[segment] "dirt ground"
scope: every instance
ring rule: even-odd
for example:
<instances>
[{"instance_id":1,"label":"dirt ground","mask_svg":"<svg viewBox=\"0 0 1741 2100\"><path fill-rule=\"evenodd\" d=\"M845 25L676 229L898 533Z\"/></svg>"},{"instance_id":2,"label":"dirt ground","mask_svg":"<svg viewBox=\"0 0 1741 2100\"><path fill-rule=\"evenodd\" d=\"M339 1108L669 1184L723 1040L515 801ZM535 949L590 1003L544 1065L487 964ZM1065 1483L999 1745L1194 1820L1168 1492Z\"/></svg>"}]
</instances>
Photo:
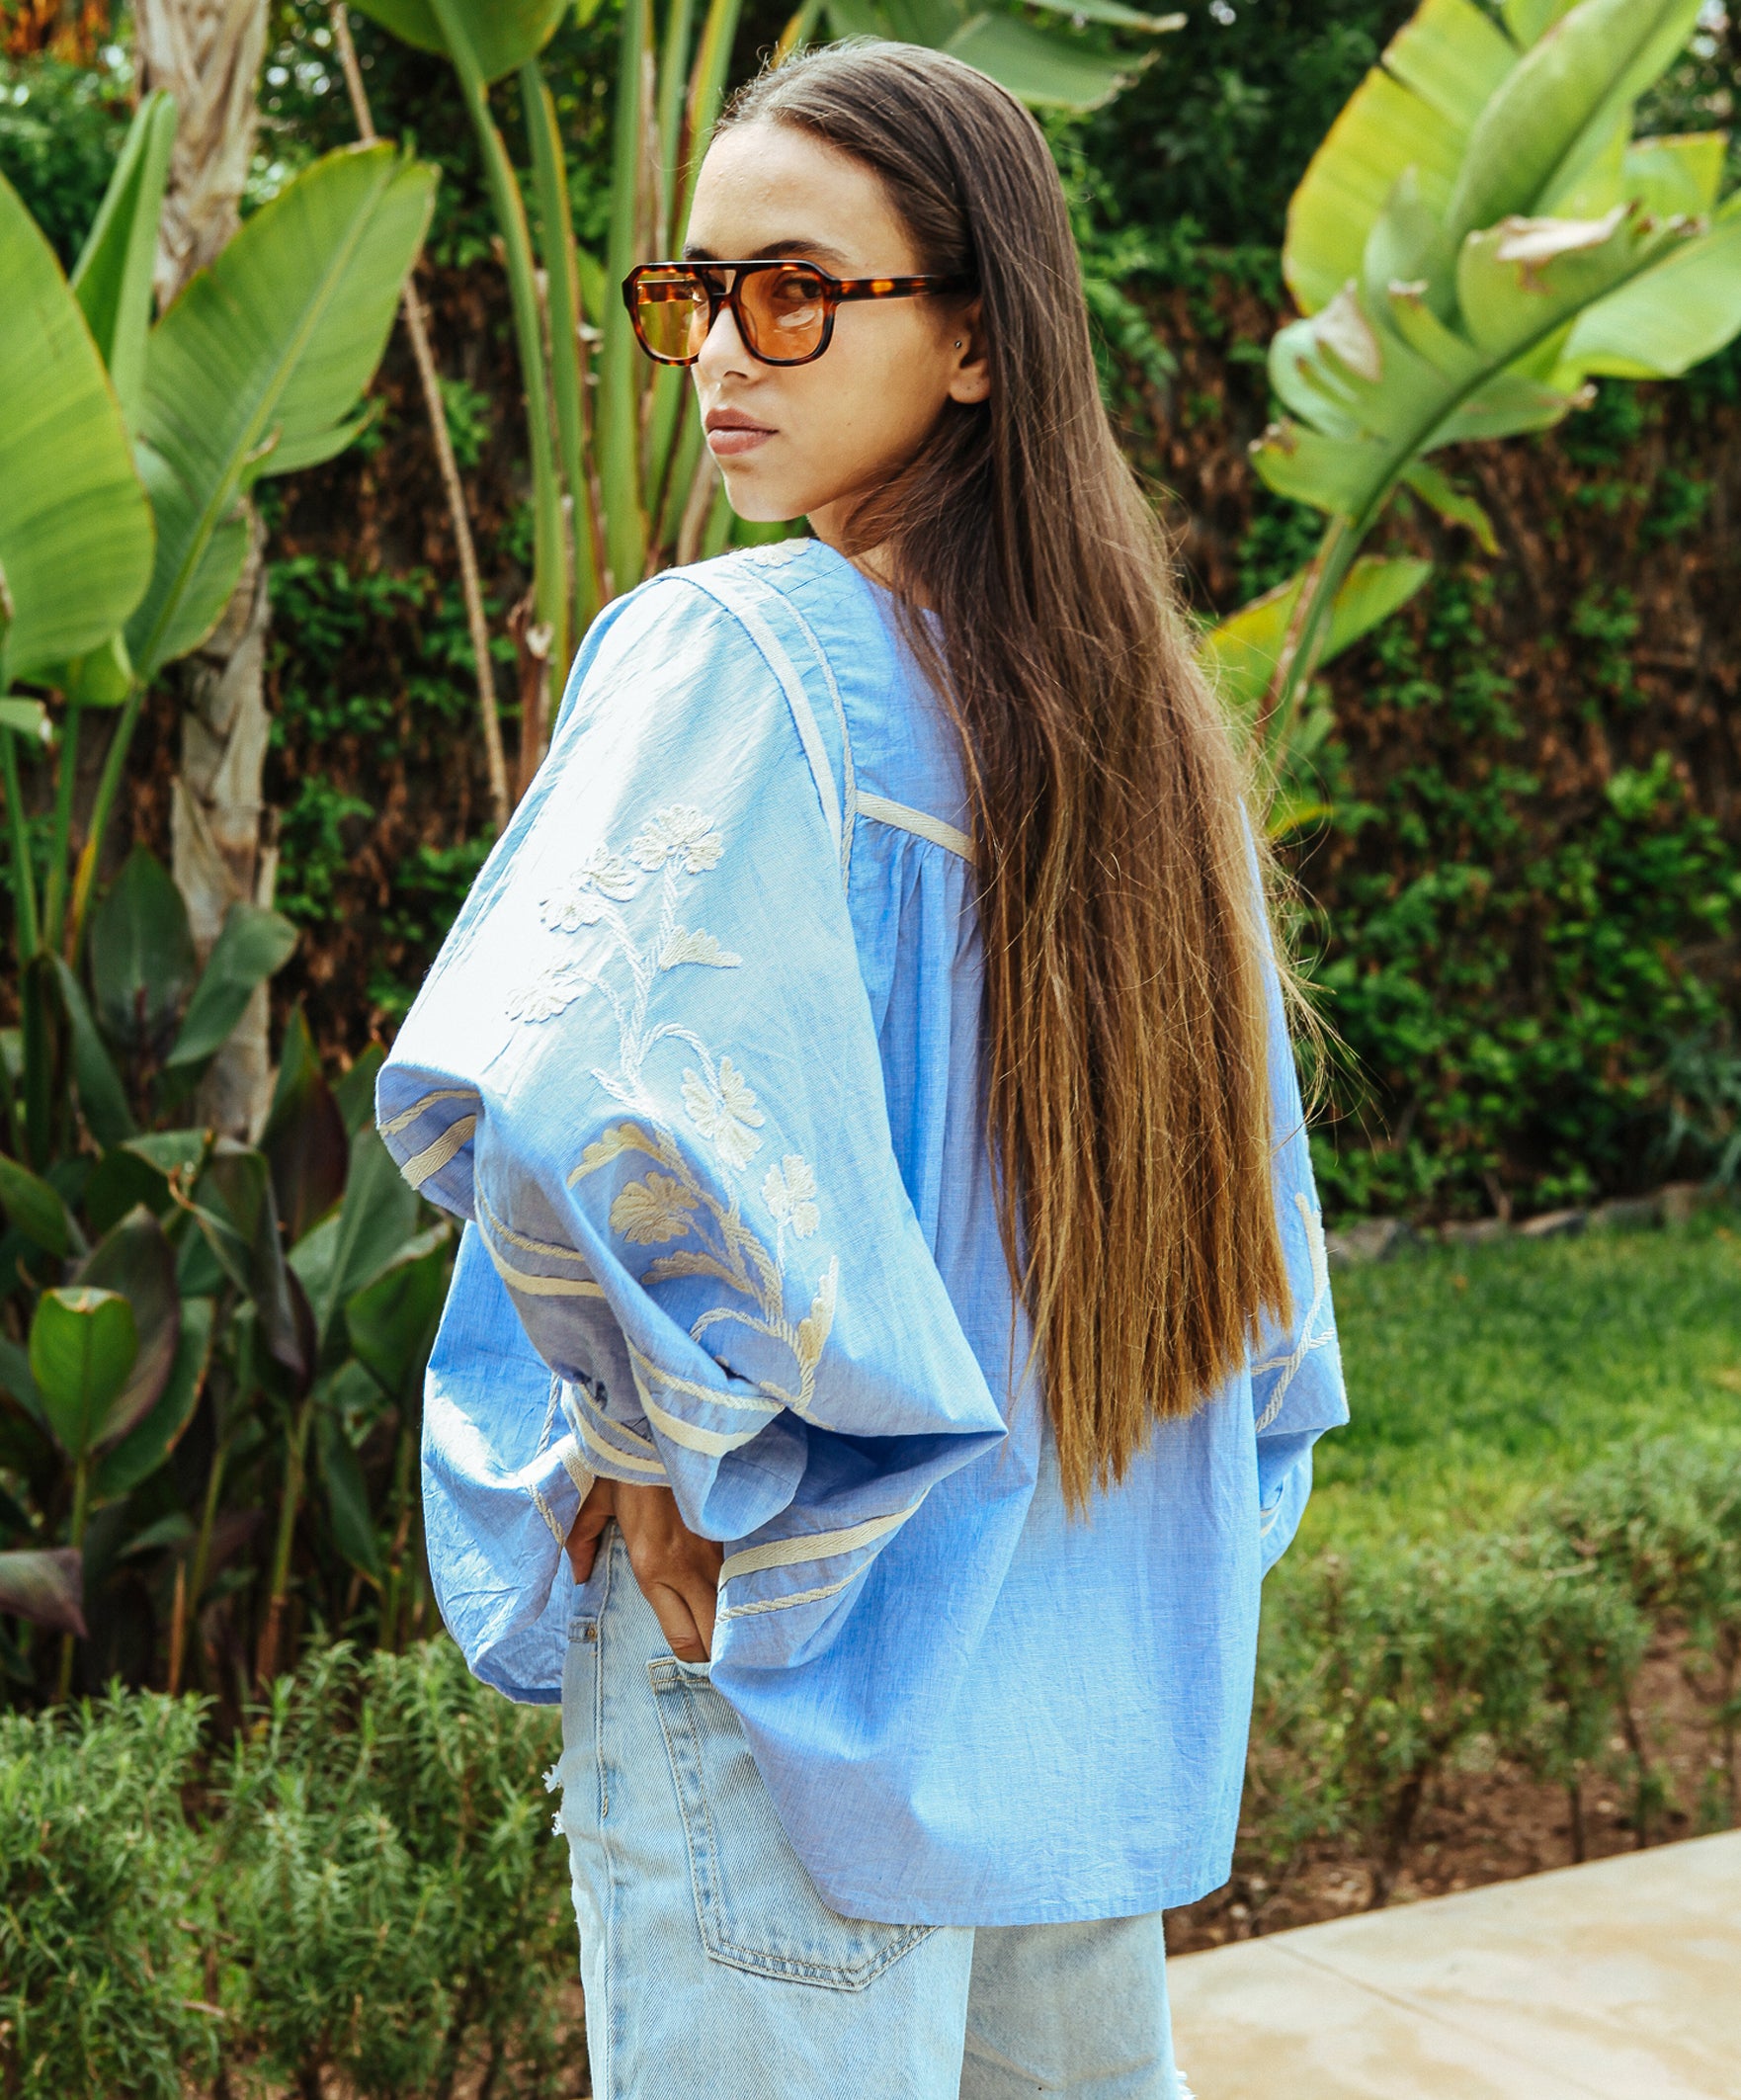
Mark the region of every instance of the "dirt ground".
<instances>
[{"instance_id":1,"label":"dirt ground","mask_svg":"<svg viewBox=\"0 0 1741 2100\"><path fill-rule=\"evenodd\" d=\"M1502 1763L1455 1772L1424 1805L1390 1897L1392 1903L1418 1900L1574 1864L1570 1809L1566 1795ZM1586 1858L1597 1859L1697 1834L1724 1821L1720 1769L1713 1769L1707 1716L1683 1675L1680 1644L1664 1641L1653 1649L1644 1667L1638 1704L1655 1782L1640 1828L1635 1778L1623 1739L1611 1738L1609 1769L1590 1774L1583 1787ZM1183 1954L1362 1911L1372 1902L1373 1859L1356 1844L1328 1841L1310 1845L1281 1869L1266 1865L1242 1841L1234 1875L1223 1889L1168 1916L1168 1951Z\"/></svg>"}]
</instances>

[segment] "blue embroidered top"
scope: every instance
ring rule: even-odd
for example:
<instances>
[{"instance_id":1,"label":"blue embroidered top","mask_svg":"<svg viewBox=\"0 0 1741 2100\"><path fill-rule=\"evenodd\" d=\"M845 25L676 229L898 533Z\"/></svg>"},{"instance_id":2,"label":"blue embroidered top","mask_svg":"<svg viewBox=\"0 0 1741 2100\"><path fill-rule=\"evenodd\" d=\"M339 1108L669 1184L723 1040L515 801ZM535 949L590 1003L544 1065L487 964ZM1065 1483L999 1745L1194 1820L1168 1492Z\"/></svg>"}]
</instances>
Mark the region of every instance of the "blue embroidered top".
<instances>
[{"instance_id":1,"label":"blue embroidered top","mask_svg":"<svg viewBox=\"0 0 1741 2100\"><path fill-rule=\"evenodd\" d=\"M560 1548L593 1476L670 1481L691 1528L726 1543L711 1679L738 1712L784 1825L830 1905L881 1921L1000 1924L1119 1916L1189 1901L1226 1879L1240 1799L1262 1575L1292 1535L1309 1489L1311 1443L1346 1414L1318 1210L1280 996L1272 1007L1277 1198L1294 1301L1293 1322L1195 1417L1164 1423L1122 1485L1071 1520L1004 1263L983 1127L978 1036L982 975L954 733L898 638L887 599L825 545L798 541L663 575L612 606L585 639L543 768L474 886L379 1076L378 1124L408 1179L467 1223L427 1385L424 1467L429 1555L445 1620L478 1675L518 1700L555 1701L575 1592Z\"/></svg>"}]
</instances>

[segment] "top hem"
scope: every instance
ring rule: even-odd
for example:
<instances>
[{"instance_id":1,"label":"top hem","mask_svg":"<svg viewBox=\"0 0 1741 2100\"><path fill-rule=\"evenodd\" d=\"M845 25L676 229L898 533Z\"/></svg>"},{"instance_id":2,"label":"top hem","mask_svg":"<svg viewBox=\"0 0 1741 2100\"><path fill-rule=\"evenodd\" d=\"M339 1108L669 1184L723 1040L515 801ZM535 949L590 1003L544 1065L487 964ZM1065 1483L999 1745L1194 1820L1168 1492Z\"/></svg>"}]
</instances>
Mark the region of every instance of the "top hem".
<instances>
[{"instance_id":1,"label":"top hem","mask_svg":"<svg viewBox=\"0 0 1741 2100\"><path fill-rule=\"evenodd\" d=\"M903 1925L973 1927L1002 1927L1100 1921L1144 1915L1193 1903L1225 1885L1231 1875L1231 1854L1224 1861L1190 1874L1144 1877L1102 1896L1075 1898L1009 1897L988 1902L928 1901L906 1893L893 1905L885 1892L847 1886L809 1868L813 1882L828 1906L844 1917Z\"/></svg>"}]
</instances>

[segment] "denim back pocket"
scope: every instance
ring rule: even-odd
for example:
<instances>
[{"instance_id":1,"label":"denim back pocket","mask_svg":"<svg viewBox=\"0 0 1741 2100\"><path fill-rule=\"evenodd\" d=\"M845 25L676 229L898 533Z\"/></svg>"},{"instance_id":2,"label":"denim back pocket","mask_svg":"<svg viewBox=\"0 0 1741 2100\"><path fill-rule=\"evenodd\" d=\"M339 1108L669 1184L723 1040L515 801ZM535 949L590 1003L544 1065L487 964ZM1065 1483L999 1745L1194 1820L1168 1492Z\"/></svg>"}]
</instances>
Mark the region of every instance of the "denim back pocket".
<instances>
[{"instance_id":1,"label":"denim back pocket","mask_svg":"<svg viewBox=\"0 0 1741 2100\"><path fill-rule=\"evenodd\" d=\"M706 1954L718 1962L757 1974L838 1989L862 1990L934 1928L926 1925L896 1926L844 1918L826 1906L779 1820L735 1714L709 1681L705 1666L662 1655L647 1662L685 1829L700 1931Z\"/></svg>"}]
</instances>

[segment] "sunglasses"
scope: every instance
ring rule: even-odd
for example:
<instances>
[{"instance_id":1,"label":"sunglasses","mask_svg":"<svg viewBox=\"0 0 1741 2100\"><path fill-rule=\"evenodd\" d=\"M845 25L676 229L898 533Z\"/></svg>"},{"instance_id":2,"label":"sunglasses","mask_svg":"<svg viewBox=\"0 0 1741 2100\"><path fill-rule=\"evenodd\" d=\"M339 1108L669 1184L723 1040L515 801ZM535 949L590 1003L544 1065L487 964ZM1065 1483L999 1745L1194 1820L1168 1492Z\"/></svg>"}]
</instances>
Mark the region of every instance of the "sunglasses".
<instances>
[{"instance_id":1,"label":"sunglasses","mask_svg":"<svg viewBox=\"0 0 1741 2100\"><path fill-rule=\"evenodd\" d=\"M850 301L971 291L968 278L931 275L841 280L812 264L761 259L697 264L653 263L635 268L622 283L622 296L641 347L656 363L681 367L695 364L722 307L728 304L744 347L759 363L794 367L818 359L830 345L837 306Z\"/></svg>"}]
</instances>

